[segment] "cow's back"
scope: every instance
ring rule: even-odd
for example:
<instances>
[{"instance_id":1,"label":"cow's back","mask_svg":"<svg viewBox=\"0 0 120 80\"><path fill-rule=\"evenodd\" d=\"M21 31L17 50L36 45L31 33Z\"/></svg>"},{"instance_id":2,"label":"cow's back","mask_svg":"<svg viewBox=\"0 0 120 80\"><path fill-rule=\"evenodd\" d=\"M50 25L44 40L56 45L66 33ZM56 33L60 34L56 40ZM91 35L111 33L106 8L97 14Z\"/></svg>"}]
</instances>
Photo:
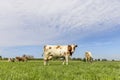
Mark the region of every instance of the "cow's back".
<instances>
[{"instance_id":1,"label":"cow's back","mask_svg":"<svg viewBox=\"0 0 120 80\"><path fill-rule=\"evenodd\" d=\"M46 55L50 54L53 55L57 55L55 56L59 55L58 56L63 54L64 53L68 51L68 46L66 45L63 46L59 45L46 45L44 48L44 52Z\"/></svg>"}]
</instances>

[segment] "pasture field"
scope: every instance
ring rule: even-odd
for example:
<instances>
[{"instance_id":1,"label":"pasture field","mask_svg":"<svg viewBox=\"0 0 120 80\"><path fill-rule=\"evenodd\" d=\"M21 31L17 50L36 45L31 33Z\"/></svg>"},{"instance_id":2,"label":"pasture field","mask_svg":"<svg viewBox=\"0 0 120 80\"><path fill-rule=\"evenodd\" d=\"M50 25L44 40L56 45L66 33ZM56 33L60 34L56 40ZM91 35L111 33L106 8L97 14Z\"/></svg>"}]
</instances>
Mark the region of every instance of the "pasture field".
<instances>
[{"instance_id":1,"label":"pasture field","mask_svg":"<svg viewBox=\"0 0 120 80\"><path fill-rule=\"evenodd\" d=\"M43 61L39 61L23 62L6 62L0 61L0 80L120 80L120 62L112 62L108 61L102 62L93 62L92 64L79 61L71 61L70 60L69 65L62 65L62 62L60 61L50 61L50 65L46 66L43 65Z\"/></svg>"}]
</instances>

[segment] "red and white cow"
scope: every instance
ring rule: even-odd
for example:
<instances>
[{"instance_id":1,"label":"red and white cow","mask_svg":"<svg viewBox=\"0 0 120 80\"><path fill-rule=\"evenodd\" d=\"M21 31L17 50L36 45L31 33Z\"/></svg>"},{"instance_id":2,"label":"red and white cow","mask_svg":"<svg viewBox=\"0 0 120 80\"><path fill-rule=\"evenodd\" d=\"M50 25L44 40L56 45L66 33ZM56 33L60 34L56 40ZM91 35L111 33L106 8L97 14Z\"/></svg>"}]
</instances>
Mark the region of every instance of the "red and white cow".
<instances>
[{"instance_id":1,"label":"red and white cow","mask_svg":"<svg viewBox=\"0 0 120 80\"><path fill-rule=\"evenodd\" d=\"M69 56L72 56L73 52L74 54L75 48L78 46L76 45L45 45L44 48L44 65L46 65L48 61L54 57L60 57L60 58L62 57L66 60L63 61L63 65L65 61L67 66L68 64L68 60Z\"/></svg>"}]
</instances>

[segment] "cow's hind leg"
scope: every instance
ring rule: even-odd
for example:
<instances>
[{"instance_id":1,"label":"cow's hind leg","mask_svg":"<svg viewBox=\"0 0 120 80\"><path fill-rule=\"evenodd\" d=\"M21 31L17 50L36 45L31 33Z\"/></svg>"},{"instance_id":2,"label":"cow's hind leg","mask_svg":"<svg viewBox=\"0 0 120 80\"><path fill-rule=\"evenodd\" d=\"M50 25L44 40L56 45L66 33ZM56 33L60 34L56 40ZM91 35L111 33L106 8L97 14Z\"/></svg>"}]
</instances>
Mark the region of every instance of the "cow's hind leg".
<instances>
[{"instance_id":1,"label":"cow's hind leg","mask_svg":"<svg viewBox=\"0 0 120 80\"><path fill-rule=\"evenodd\" d=\"M65 56L63 59L63 63L62 63L64 66L65 62Z\"/></svg>"},{"instance_id":2,"label":"cow's hind leg","mask_svg":"<svg viewBox=\"0 0 120 80\"><path fill-rule=\"evenodd\" d=\"M85 62L89 61L88 60L87 56L85 59Z\"/></svg>"}]
</instances>

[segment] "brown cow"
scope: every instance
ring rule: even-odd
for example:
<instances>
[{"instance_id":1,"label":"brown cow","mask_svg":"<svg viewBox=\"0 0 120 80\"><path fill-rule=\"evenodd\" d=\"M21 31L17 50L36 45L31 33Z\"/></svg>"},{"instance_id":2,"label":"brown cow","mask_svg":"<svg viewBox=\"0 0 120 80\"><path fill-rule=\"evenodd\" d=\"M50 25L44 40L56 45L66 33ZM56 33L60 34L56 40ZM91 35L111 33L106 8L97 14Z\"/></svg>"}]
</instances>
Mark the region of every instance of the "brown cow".
<instances>
[{"instance_id":1,"label":"brown cow","mask_svg":"<svg viewBox=\"0 0 120 80\"><path fill-rule=\"evenodd\" d=\"M18 61L21 62L19 61L25 62L29 59L25 56L21 57L16 57L16 61Z\"/></svg>"}]
</instances>

